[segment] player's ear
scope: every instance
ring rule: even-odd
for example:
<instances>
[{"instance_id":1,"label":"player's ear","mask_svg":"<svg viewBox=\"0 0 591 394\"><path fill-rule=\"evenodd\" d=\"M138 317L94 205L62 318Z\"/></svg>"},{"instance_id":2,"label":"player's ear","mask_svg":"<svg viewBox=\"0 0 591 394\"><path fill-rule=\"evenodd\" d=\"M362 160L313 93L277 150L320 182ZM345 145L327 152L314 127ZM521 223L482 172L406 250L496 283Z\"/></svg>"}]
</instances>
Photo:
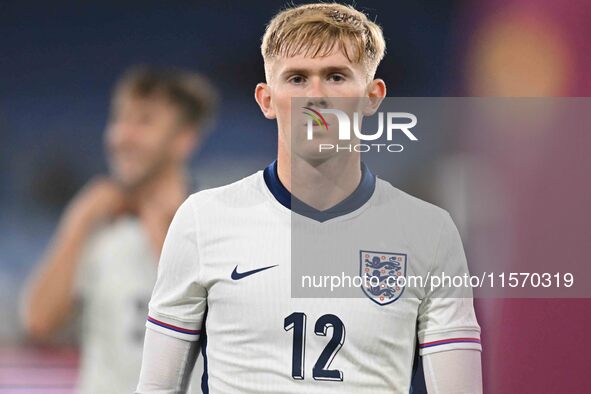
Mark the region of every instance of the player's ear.
<instances>
[{"instance_id":1,"label":"player's ear","mask_svg":"<svg viewBox=\"0 0 591 394\"><path fill-rule=\"evenodd\" d=\"M272 104L271 90L269 85L261 82L262 83L258 83L255 89L255 99L264 115L268 119L276 119L276 114Z\"/></svg>"},{"instance_id":2,"label":"player's ear","mask_svg":"<svg viewBox=\"0 0 591 394\"><path fill-rule=\"evenodd\" d=\"M368 88L368 103L364 111L364 116L370 116L374 114L378 109L386 95L386 87L385 82L381 79L374 79L369 83Z\"/></svg>"}]
</instances>

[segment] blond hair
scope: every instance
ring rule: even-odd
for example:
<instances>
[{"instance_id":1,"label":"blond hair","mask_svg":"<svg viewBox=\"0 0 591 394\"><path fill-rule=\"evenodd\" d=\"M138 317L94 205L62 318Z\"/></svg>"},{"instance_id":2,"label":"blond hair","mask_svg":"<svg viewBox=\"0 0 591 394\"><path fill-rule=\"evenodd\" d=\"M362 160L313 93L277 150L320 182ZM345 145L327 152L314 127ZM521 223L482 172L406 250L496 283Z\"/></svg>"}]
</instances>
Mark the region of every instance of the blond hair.
<instances>
[{"instance_id":1,"label":"blond hair","mask_svg":"<svg viewBox=\"0 0 591 394\"><path fill-rule=\"evenodd\" d=\"M270 70L272 62L277 56L290 57L298 55L313 57L326 56L332 53L335 48L342 51L349 61L353 63L362 64L366 69L368 79L372 79L385 52L385 43L381 27L368 19L367 15L350 6L334 3L316 3L286 9L278 13L268 24L262 40L261 50L265 64L266 81L270 81Z\"/></svg>"}]
</instances>

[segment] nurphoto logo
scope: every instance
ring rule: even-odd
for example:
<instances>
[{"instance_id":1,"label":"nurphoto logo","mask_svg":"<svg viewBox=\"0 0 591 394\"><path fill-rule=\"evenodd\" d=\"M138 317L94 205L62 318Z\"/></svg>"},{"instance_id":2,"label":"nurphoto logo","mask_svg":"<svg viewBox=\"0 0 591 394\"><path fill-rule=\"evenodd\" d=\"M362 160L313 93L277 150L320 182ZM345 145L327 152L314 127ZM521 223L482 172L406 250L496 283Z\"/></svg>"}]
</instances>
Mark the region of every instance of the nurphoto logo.
<instances>
[{"instance_id":1,"label":"nurphoto logo","mask_svg":"<svg viewBox=\"0 0 591 394\"><path fill-rule=\"evenodd\" d=\"M329 125L324 116L328 114L336 117L338 124L338 138L339 142L350 142L337 144L323 143L319 144L319 152L328 151L344 151L367 152L373 150L378 152L385 151L394 153L402 152L404 148L402 144L396 143L389 143L394 140L395 132L400 132L406 136L410 141L418 141L418 139L410 130L417 125L417 118L414 114L406 112L378 112L378 126L377 131L370 133L360 130L360 116L358 112L353 112L353 127L351 127L351 120L348 114L342 110L334 109L314 109L310 107L303 107L303 112L307 117L307 140L313 140L315 132L320 133L328 131ZM364 143L364 141L375 141L381 138L385 134L388 143ZM351 143L351 139L358 139L360 143Z\"/></svg>"}]
</instances>

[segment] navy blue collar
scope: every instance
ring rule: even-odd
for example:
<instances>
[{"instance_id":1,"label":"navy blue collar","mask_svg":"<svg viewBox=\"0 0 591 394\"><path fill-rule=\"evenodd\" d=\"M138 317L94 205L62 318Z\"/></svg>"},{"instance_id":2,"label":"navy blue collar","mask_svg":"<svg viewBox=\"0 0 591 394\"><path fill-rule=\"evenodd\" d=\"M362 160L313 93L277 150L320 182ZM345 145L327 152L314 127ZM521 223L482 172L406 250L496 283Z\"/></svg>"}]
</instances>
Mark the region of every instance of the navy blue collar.
<instances>
[{"instance_id":1,"label":"navy blue collar","mask_svg":"<svg viewBox=\"0 0 591 394\"><path fill-rule=\"evenodd\" d=\"M367 167L364 163L361 163L362 176L359 184L353 193L336 205L326 210L320 211L308 205L295 197L284 187L279 178L277 172L277 161L275 160L265 168L263 175L266 185L275 198L279 203L292 211L315 220L322 222L347 214L356 210L366 203L371 197L375 189L376 178Z\"/></svg>"}]
</instances>

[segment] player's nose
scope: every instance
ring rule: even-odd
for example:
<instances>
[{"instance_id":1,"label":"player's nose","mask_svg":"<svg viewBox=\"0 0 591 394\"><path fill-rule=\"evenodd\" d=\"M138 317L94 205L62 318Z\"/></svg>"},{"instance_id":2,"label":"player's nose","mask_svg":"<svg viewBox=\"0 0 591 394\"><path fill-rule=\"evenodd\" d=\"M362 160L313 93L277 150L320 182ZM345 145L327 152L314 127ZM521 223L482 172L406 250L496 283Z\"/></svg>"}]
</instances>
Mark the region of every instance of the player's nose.
<instances>
[{"instance_id":1,"label":"player's nose","mask_svg":"<svg viewBox=\"0 0 591 394\"><path fill-rule=\"evenodd\" d=\"M326 93L324 92L323 85L320 80L319 78L311 78L306 93L306 97L312 99L323 99L326 104Z\"/></svg>"},{"instance_id":2,"label":"player's nose","mask_svg":"<svg viewBox=\"0 0 591 394\"><path fill-rule=\"evenodd\" d=\"M315 108L323 109L328 108L328 100L324 97L319 97L315 96L313 97L308 97L306 100L306 107L312 107L310 108L317 107Z\"/></svg>"}]
</instances>

